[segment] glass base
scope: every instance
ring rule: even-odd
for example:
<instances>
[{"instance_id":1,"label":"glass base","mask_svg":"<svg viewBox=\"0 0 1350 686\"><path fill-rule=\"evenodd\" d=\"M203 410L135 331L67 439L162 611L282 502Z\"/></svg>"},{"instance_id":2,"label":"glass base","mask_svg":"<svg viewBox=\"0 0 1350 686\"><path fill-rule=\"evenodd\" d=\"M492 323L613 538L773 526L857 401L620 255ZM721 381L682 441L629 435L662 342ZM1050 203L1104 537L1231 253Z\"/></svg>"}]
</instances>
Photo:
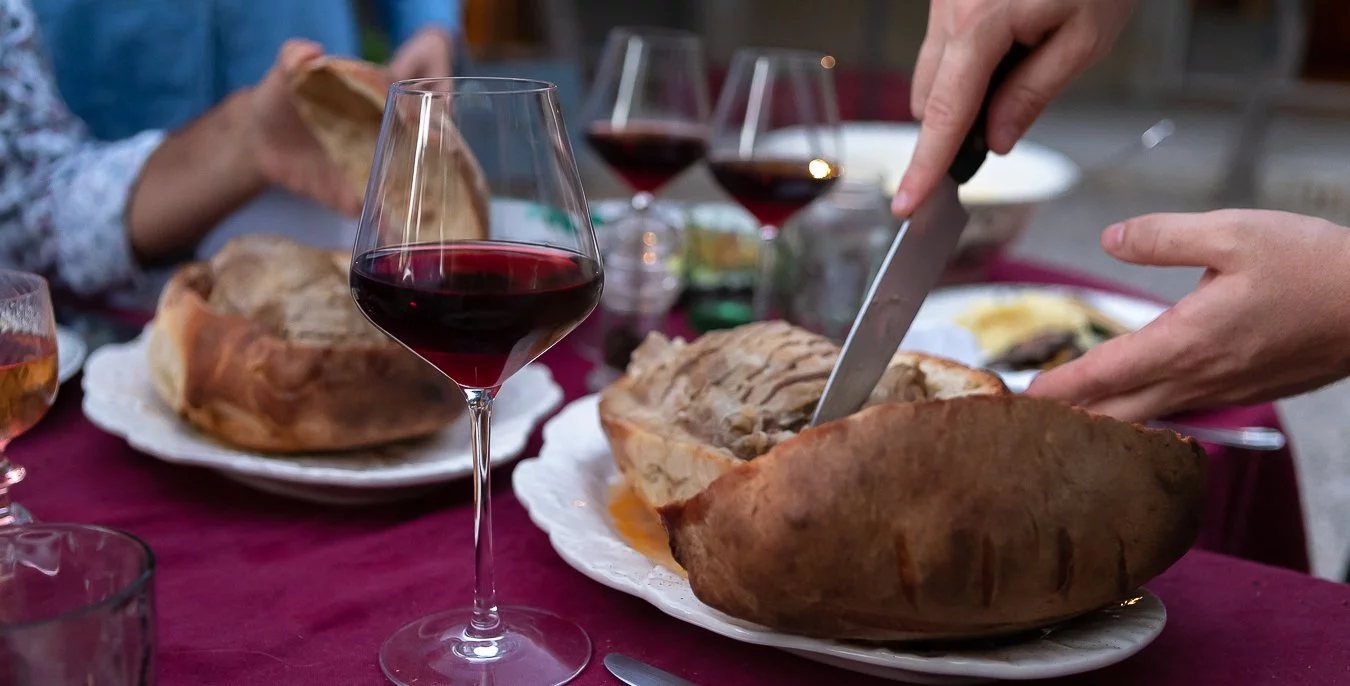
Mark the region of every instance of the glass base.
<instances>
[{"instance_id":1,"label":"glass base","mask_svg":"<svg viewBox=\"0 0 1350 686\"><path fill-rule=\"evenodd\" d=\"M17 503L11 503L8 509L7 516L0 518L0 526L15 525L21 525L33 523L34 519L29 511L21 505Z\"/></svg>"},{"instance_id":2,"label":"glass base","mask_svg":"<svg viewBox=\"0 0 1350 686\"><path fill-rule=\"evenodd\" d=\"M587 634L576 624L550 613L527 607L502 607L500 613L503 629L502 639L492 642L471 641L464 635L472 612L469 608L447 611L416 620L400 628L381 647L379 661L384 674L393 682L402 686L457 686L463 684L494 684L520 686L560 686L574 679L589 662L592 646Z\"/></svg>"}]
</instances>

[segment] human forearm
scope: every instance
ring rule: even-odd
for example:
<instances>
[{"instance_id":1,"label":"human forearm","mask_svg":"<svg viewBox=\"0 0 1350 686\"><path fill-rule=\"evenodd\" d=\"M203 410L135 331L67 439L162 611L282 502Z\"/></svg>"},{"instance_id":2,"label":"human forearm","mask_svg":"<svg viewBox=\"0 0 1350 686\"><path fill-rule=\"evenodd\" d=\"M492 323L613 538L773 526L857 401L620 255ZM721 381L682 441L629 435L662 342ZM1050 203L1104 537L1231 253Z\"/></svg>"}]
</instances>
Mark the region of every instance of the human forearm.
<instances>
[{"instance_id":1,"label":"human forearm","mask_svg":"<svg viewBox=\"0 0 1350 686\"><path fill-rule=\"evenodd\" d=\"M189 250L220 221L263 190L267 185L254 162L249 129L251 122L251 89L237 92L187 126L169 135L147 162L131 192L126 215L127 230L132 250L142 264L161 262L180 255Z\"/></svg>"}]
</instances>

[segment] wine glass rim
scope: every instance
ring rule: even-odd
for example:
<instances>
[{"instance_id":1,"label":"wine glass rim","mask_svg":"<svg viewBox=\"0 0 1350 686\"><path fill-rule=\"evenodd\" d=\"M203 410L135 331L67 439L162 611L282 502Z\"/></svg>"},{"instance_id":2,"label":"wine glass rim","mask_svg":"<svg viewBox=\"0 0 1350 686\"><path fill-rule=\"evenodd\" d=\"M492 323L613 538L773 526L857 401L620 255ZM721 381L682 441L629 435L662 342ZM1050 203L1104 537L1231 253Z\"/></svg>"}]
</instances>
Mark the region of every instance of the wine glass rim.
<instances>
[{"instance_id":1,"label":"wine glass rim","mask_svg":"<svg viewBox=\"0 0 1350 686\"><path fill-rule=\"evenodd\" d=\"M392 84L390 88L395 94L453 96L460 90L454 87L458 84L478 84L483 87L465 95L502 95L540 93L557 91L556 83L541 80L511 77L475 77L431 77L401 80Z\"/></svg>"},{"instance_id":2,"label":"wine glass rim","mask_svg":"<svg viewBox=\"0 0 1350 686\"><path fill-rule=\"evenodd\" d=\"M9 302L26 298L30 298L47 290L48 286L47 280L39 274L22 270L6 269L0 268L0 282L8 282L14 292L4 295L0 295L0 303Z\"/></svg>"},{"instance_id":3,"label":"wine glass rim","mask_svg":"<svg viewBox=\"0 0 1350 686\"><path fill-rule=\"evenodd\" d=\"M625 35L644 38L655 38L676 40L697 43L701 43L701 37L696 33L681 29L647 25L625 25L611 28L611 35Z\"/></svg>"},{"instance_id":4,"label":"wine glass rim","mask_svg":"<svg viewBox=\"0 0 1350 686\"><path fill-rule=\"evenodd\" d=\"M95 532L123 539L132 543L144 555L140 572L136 577L99 601L82 605L58 614L24 622L6 623L0 621L0 635L17 632L41 626L60 623L92 614L109 607L115 607L146 588L153 576L157 562L155 555L147 543L136 535L117 529L90 524L66 523L34 523L0 529L0 537L42 530L60 531Z\"/></svg>"},{"instance_id":5,"label":"wine glass rim","mask_svg":"<svg viewBox=\"0 0 1350 686\"><path fill-rule=\"evenodd\" d=\"M819 61L831 55L829 53L804 49L791 48L746 46L739 48L735 51L734 57L756 58L761 57L784 58L793 58L814 61Z\"/></svg>"}]
</instances>

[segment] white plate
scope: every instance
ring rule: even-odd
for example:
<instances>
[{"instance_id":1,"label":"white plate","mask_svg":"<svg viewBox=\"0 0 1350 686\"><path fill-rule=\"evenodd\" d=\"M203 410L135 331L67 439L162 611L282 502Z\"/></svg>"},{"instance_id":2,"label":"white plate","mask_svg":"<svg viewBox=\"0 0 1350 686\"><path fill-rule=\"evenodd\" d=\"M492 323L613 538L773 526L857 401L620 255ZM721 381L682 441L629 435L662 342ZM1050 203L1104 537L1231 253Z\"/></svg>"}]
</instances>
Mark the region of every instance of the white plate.
<instances>
[{"instance_id":1,"label":"white plate","mask_svg":"<svg viewBox=\"0 0 1350 686\"><path fill-rule=\"evenodd\" d=\"M592 395L570 404L544 426L544 444L540 457L522 461L515 470L513 484L516 495L565 561L595 581L644 599L674 617L735 640L776 647L849 670L911 683L942 684L971 683L984 680L1050 678L1098 669L1122 661L1147 646L1161 631L1167 618L1163 604L1148 591L1141 591L1137 601L1110 611L1101 611L1061 625L1041 638L994 648L953 651L919 651L816 639L780 633L736 619L708 607L694 597L687 581L628 546L616 533L606 509L611 486L620 478L598 419L597 396Z\"/></svg>"},{"instance_id":2,"label":"white plate","mask_svg":"<svg viewBox=\"0 0 1350 686\"><path fill-rule=\"evenodd\" d=\"M149 380L145 334L128 344L102 346L89 359L83 379L85 415L100 428L126 439L132 447L165 461L216 469L235 479L275 493L327 503L354 504L386 501L417 495L429 486L471 475L472 469L467 416L430 438L354 452L272 457L229 446L207 437L179 419L157 396ZM494 405L491 440L493 464L503 463L518 457L538 422L558 407L564 395L545 366L531 363L504 385Z\"/></svg>"},{"instance_id":3,"label":"white plate","mask_svg":"<svg viewBox=\"0 0 1350 686\"><path fill-rule=\"evenodd\" d=\"M64 383L77 374L83 366L87 352L87 346L81 337L73 331L64 327L56 326L56 337L58 357L58 383Z\"/></svg>"},{"instance_id":4,"label":"white plate","mask_svg":"<svg viewBox=\"0 0 1350 686\"><path fill-rule=\"evenodd\" d=\"M1137 330L1149 324L1167 309L1164 305L1141 299L1093 289L1032 284L984 284L940 289L929 294L915 319L913 328L955 329L969 336L970 343L974 344L974 336L955 322L979 303L1011 301L1029 292L1056 294L1079 299L1130 330ZM1039 371L1032 370L1020 372L998 372L1010 389L1017 392L1024 391ZM969 357L970 345L961 345L958 355L948 355L969 366L983 366L989 361L988 357L977 351L975 359Z\"/></svg>"},{"instance_id":5,"label":"white plate","mask_svg":"<svg viewBox=\"0 0 1350 686\"><path fill-rule=\"evenodd\" d=\"M1065 194L1077 184L1081 173L1078 166L1065 155L1047 147L1026 140L1018 142L1008 155L991 155L971 180L959 188L960 200L967 205L992 205L1042 202ZM894 192L911 161L917 141L919 127L913 124L878 122L849 122L840 126L841 163L844 177L871 182L881 179L888 193ZM784 154L803 150L807 141L803 130L782 129L765 136L767 148Z\"/></svg>"}]
</instances>

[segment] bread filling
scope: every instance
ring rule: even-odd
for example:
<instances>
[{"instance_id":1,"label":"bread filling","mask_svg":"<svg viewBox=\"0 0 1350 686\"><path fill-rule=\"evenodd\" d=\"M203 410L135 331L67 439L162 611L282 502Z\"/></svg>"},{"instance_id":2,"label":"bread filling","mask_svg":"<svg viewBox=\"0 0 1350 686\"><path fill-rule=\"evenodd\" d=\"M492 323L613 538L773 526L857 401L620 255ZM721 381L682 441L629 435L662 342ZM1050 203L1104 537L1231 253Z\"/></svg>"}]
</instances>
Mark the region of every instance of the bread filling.
<instances>
[{"instance_id":1,"label":"bread filling","mask_svg":"<svg viewBox=\"0 0 1350 686\"><path fill-rule=\"evenodd\" d=\"M778 321L759 325L708 333L692 343L653 334L635 352L627 373L644 381L636 392L643 395L643 404L689 435L746 461L757 457L807 428L839 352L831 340ZM894 363L883 375L865 406L896 402L911 402L931 399L923 371L913 366Z\"/></svg>"},{"instance_id":2,"label":"bread filling","mask_svg":"<svg viewBox=\"0 0 1350 686\"><path fill-rule=\"evenodd\" d=\"M271 236L255 235L231 242L211 259L209 271L193 279L193 286L215 312L244 317L262 330L283 340L306 345L382 347L396 345L370 324L352 303L348 282L349 256L345 253L321 251Z\"/></svg>"}]
</instances>

